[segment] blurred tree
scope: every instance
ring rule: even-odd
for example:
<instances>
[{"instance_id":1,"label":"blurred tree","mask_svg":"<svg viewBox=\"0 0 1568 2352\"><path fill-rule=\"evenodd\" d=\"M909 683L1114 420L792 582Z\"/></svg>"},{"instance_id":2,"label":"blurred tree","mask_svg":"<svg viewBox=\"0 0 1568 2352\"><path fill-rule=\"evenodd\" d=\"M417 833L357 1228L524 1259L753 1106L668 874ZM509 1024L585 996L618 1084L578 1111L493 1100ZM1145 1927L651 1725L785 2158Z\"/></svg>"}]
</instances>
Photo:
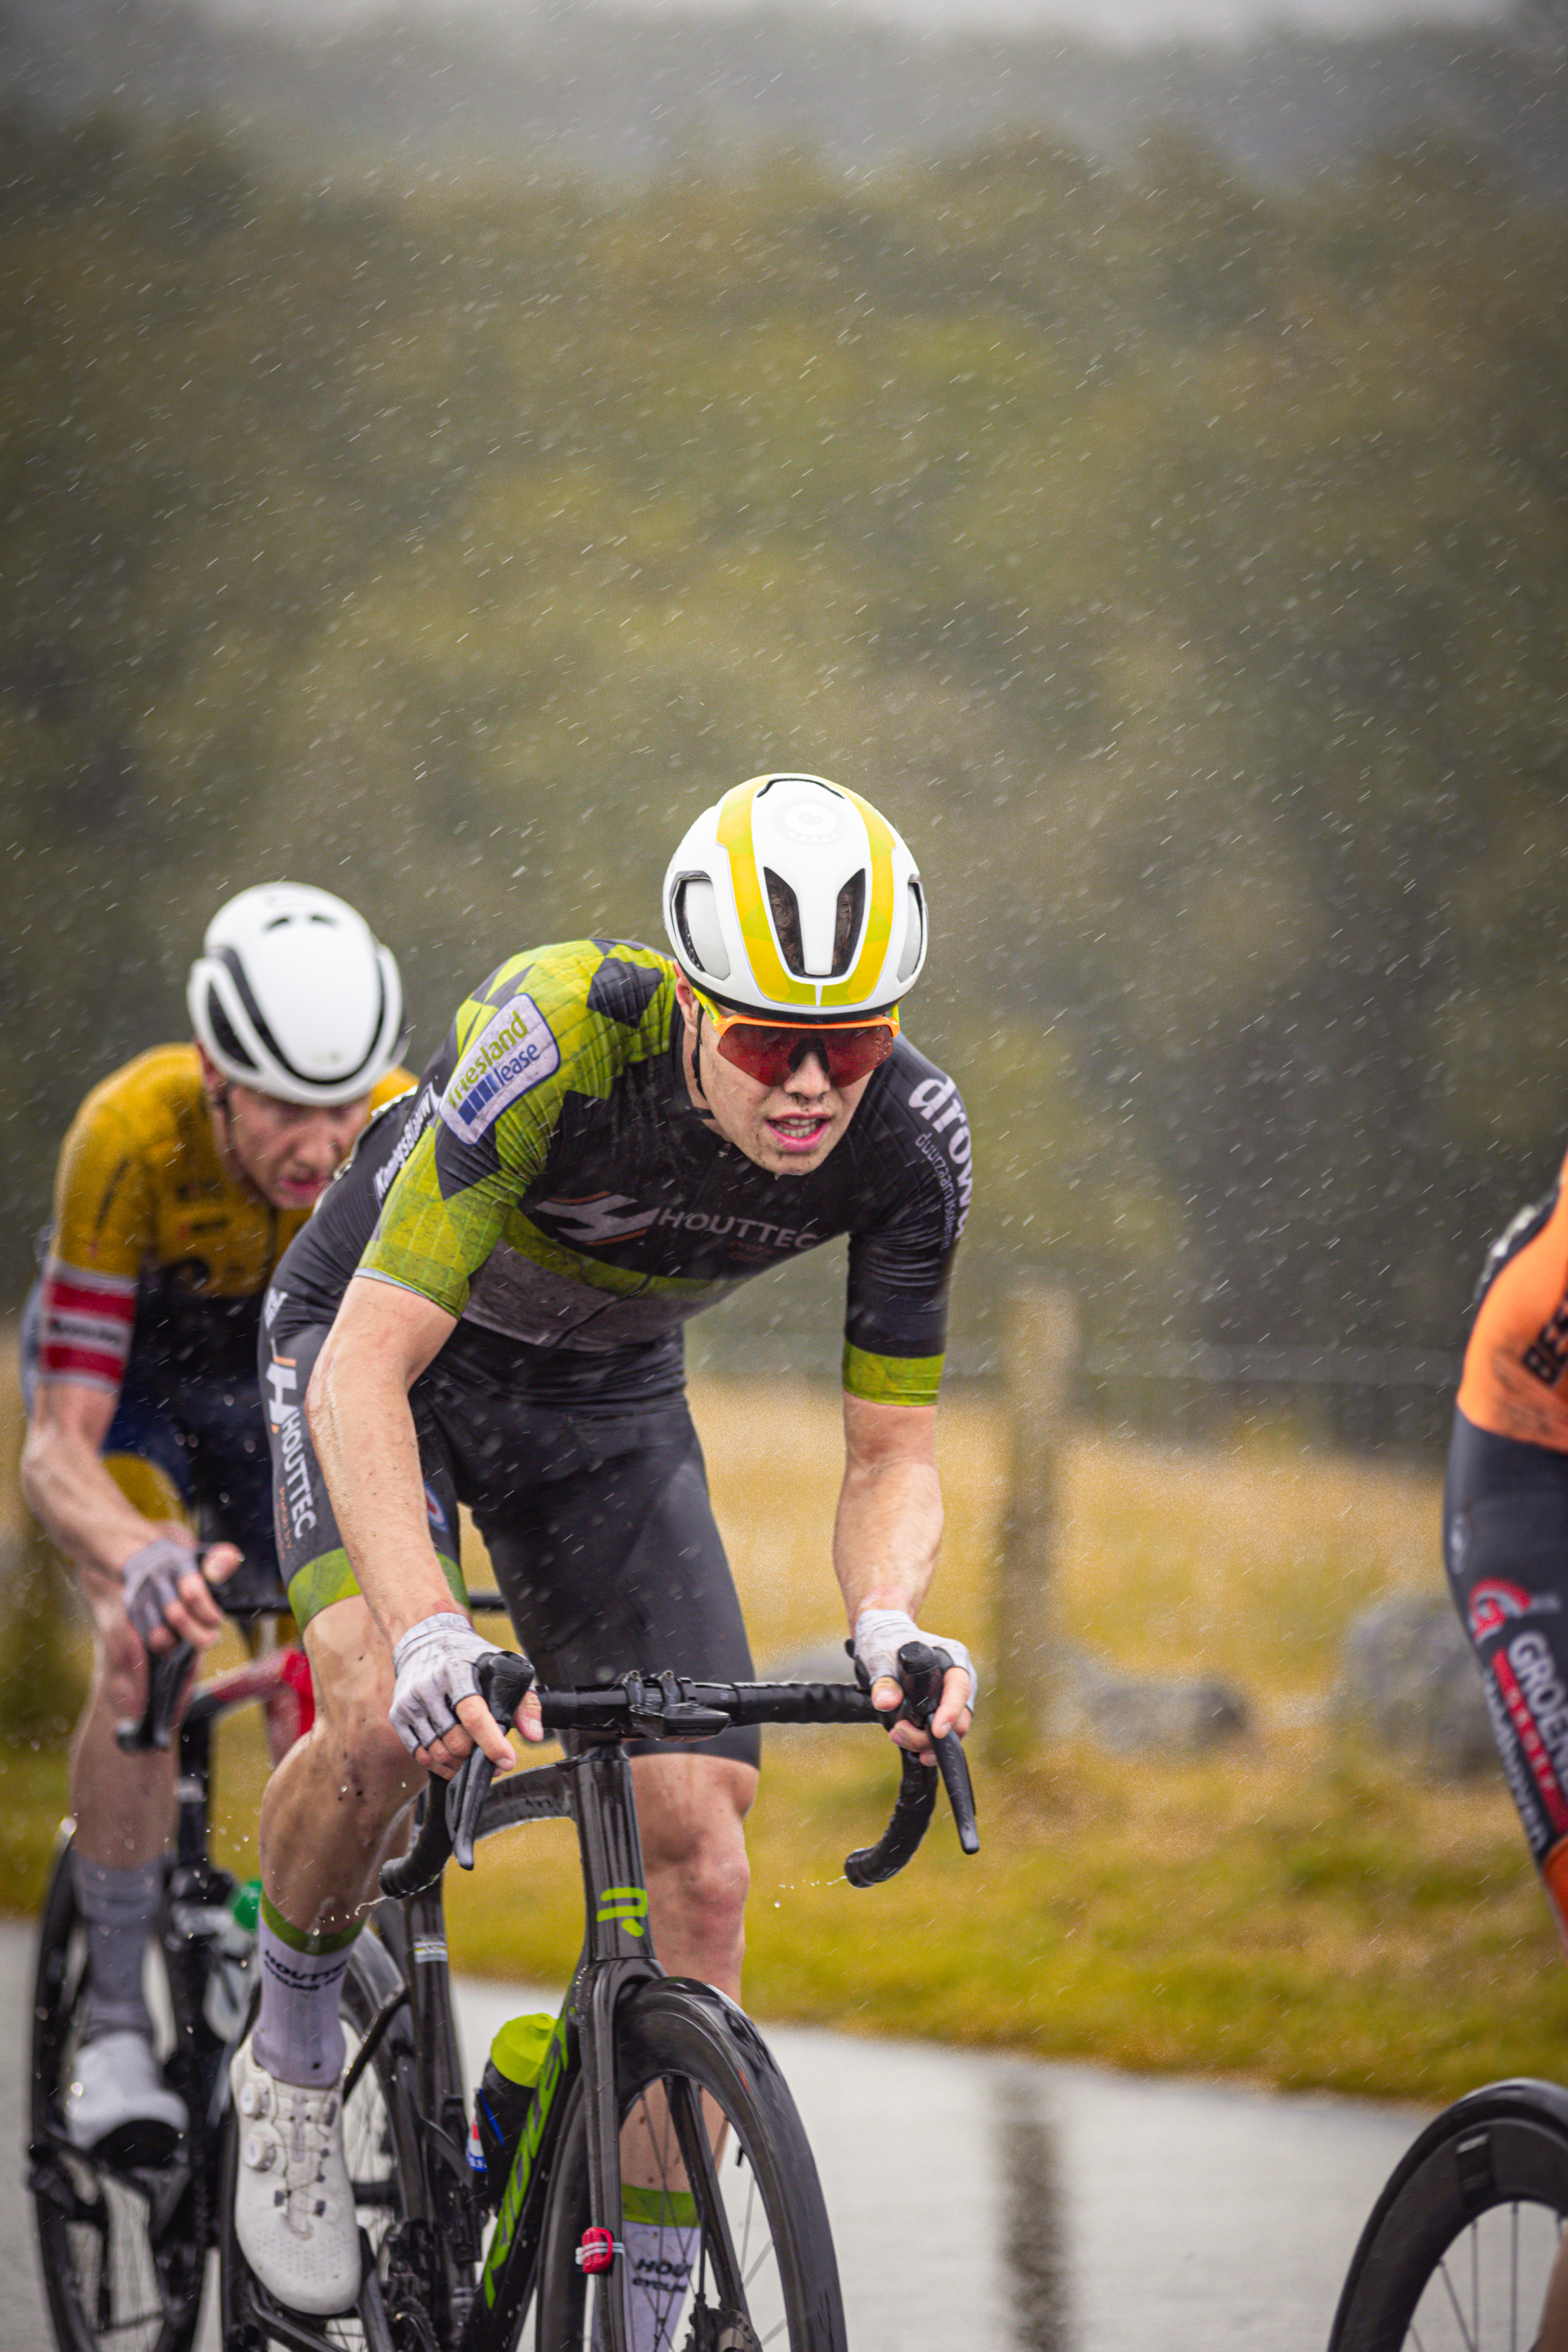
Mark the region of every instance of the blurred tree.
<instances>
[{"instance_id":1,"label":"blurred tree","mask_svg":"<svg viewBox=\"0 0 1568 2352\"><path fill-rule=\"evenodd\" d=\"M426 1053L458 992L518 943L594 929L657 932L657 882L679 822L731 780L785 762L844 775L899 817L928 875L936 942L910 1030L952 1063L973 1100L980 1170L963 1310L981 1333L1009 1267L1040 1256L1079 1286L1092 1331L1452 1345L1481 1236L1559 1153L1557 973L1568 740L1561 681L1568 464L1568 224L1440 141L1413 139L1352 179L1265 198L1191 141L1160 140L1125 178L1035 137L853 181L795 152L730 171L710 160L614 196L562 180L347 195L266 178L216 136L147 143L110 121L54 130L0 122L0 292L14 352L0 379L0 919L8 1286L19 1294L58 1135L85 1087L129 1051L183 1028L180 976L211 906L242 883L282 872L343 888L403 954ZM725 1319L739 1346L786 1311L762 1287Z\"/></svg>"}]
</instances>

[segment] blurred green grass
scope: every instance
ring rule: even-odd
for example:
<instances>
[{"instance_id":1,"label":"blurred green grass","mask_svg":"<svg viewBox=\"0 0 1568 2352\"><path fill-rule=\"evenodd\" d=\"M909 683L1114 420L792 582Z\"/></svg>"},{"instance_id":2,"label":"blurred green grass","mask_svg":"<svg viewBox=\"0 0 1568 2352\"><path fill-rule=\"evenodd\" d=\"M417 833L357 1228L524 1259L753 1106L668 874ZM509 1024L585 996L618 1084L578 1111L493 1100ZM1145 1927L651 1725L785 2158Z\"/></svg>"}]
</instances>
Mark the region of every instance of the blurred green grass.
<instances>
[{"instance_id":1,"label":"blurred green grass","mask_svg":"<svg viewBox=\"0 0 1568 2352\"><path fill-rule=\"evenodd\" d=\"M842 1880L843 1855L881 1826L896 1778L883 1741L855 1732L771 1736L752 1826L747 1999L760 2015L1150 2069L1226 2074L1272 2084L1436 2100L1498 2074L1552 2072L1568 2026L1568 1982L1501 1779L1426 1788L1336 1738L1322 1714L1345 1624L1382 1593L1436 1588L1436 1475L1295 1451L1288 1430L1261 1428L1201 1451L1079 1433L1065 1449L1058 1617L1064 1633L1134 1671L1221 1673L1253 1702L1255 1730L1232 1751L1198 1762L1123 1759L1062 1744L1004 1782L977 1766L984 1849L966 1862L943 1822L900 1881L863 1895ZM698 1384L693 1402L761 1665L840 1632L827 1550L839 1456L836 1399L774 1384ZM489 1846L474 1878L448 1878L452 1953L458 1967L488 1977L563 1981L581 1939L581 1890L574 1843L564 1824L544 1824ZM950 1524L930 1622L986 1651L985 1570L1001 1495L1001 1419L989 1404L959 1395L943 1412L943 1477ZM60 1758L8 1756L0 1847L0 1901L24 1911L36 1900L64 1789ZM258 1725L237 1722L222 1741L216 1844L247 1875L264 1770Z\"/></svg>"}]
</instances>

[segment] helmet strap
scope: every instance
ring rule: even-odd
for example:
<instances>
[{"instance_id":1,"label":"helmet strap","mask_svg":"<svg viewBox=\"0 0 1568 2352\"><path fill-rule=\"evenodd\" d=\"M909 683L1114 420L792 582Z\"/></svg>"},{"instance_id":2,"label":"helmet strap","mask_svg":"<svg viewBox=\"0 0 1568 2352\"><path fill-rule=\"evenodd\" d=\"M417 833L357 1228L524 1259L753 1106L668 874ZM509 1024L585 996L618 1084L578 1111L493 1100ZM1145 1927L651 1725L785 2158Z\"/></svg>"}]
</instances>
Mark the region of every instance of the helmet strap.
<instances>
[{"instance_id":1,"label":"helmet strap","mask_svg":"<svg viewBox=\"0 0 1568 2352\"><path fill-rule=\"evenodd\" d=\"M697 1020L692 1040L691 1057L691 1073L694 1088L701 1102L706 1106L708 1098L700 1078L700 1043L703 1016L703 1009L700 1000L697 1005Z\"/></svg>"},{"instance_id":2,"label":"helmet strap","mask_svg":"<svg viewBox=\"0 0 1568 2352\"><path fill-rule=\"evenodd\" d=\"M245 1169L235 1143L235 1113L231 1099L230 1082L226 1076L221 1086L204 1093L220 1162L229 1178L258 1200L265 1201L265 1197Z\"/></svg>"}]
</instances>

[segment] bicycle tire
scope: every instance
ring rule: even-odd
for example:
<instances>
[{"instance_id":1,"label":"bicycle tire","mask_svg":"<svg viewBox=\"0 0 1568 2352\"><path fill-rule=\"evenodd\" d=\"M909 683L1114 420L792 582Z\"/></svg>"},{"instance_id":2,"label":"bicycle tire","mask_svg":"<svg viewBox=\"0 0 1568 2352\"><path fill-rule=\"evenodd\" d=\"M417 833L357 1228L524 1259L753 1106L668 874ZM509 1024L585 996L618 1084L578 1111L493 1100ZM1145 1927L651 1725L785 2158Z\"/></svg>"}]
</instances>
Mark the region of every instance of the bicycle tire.
<instances>
[{"instance_id":1,"label":"bicycle tire","mask_svg":"<svg viewBox=\"0 0 1568 2352\"><path fill-rule=\"evenodd\" d=\"M845 2326L837 2266L826 2211L808 2142L790 2093L760 2033L745 2014L713 1989L689 1979L663 1979L642 1986L623 2002L617 2021L615 2054L617 2109L625 2127L657 2084L664 2086L663 2119L647 2125L648 2149L672 2146L671 2189L689 2181L697 2221L680 2235L692 2262L689 2286L660 2287L646 2280L631 2292L668 2298L658 2316L665 2338L686 2352L756 2352L764 2342L786 2352L846 2352ZM564 2126L542 2233L535 2305L537 2352L585 2352L595 2341L589 2294L576 2257L588 2220L587 2108L580 2079ZM709 2138L694 2139L700 2106L692 2092L707 2095L724 2122L717 2157L704 2162Z\"/></svg>"},{"instance_id":2,"label":"bicycle tire","mask_svg":"<svg viewBox=\"0 0 1568 2352\"><path fill-rule=\"evenodd\" d=\"M404 1981L384 1946L368 1930L353 1947L341 1996L349 2066L366 2037L380 2024L374 2049L344 2108L345 2151L363 2231L370 2242L384 2301L390 2269L414 2252L399 2234L424 2203L418 2189L420 2129L414 2091L414 2049L406 2002L395 2007ZM285 2340L268 2328L234 2231L233 2212L239 2131L231 2107L224 2127L218 2210L219 2290L224 2352L268 2352ZM366 2333L357 2315L308 2323L343 2352L363 2352ZM421 2301L427 2261L421 2248L409 2278L416 2300ZM417 2323L412 2321L398 2340L420 2342Z\"/></svg>"},{"instance_id":3,"label":"bicycle tire","mask_svg":"<svg viewBox=\"0 0 1568 2352\"><path fill-rule=\"evenodd\" d=\"M1331 2337L1330 2352L1400 2352L1407 2344L1430 2352L1463 2346L1467 2352L1496 2352L1534 2345L1544 2294L1568 2217L1568 2093L1550 2083L1517 2081L1490 2085L1455 2103L1421 2134L1394 2172L1366 2224L1344 2285Z\"/></svg>"},{"instance_id":4,"label":"bicycle tire","mask_svg":"<svg viewBox=\"0 0 1568 2352\"><path fill-rule=\"evenodd\" d=\"M207 2233L200 2184L193 2168L191 2186L153 2233L153 2201L171 2179L171 2167L120 2166L74 2150L64 2135L64 2105L87 1986L86 1932L77 1904L69 1834L59 1841L40 1924L30 2030L29 2188L47 2313L61 2352L187 2352L196 2335L205 2277ZM163 1969L172 2010L176 2015L184 1995L182 1976Z\"/></svg>"}]
</instances>

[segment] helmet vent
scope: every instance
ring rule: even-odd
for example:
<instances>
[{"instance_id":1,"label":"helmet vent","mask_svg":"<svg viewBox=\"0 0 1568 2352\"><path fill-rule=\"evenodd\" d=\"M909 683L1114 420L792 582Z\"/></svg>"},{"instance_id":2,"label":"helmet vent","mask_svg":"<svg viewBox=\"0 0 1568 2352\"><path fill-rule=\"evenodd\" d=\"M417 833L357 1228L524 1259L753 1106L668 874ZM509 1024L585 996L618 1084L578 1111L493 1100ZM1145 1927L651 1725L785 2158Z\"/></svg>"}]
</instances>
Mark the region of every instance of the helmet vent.
<instances>
[{"instance_id":1,"label":"helmet vent","mask_svg":"<svg viewBox=\"0 0 1568 2352\"><path fill-rule=\"evenodd\" d=\"M798 901L794 888L769 866L763 869L776 937L785 967L797 977L806 978Z\"/></svg>"},{"instance_id":2,"label":"helmet vent","mask_svg":"<svg viewBox=\"0 0 1568 2352\"><path fill-rule=\"evenodd\" d=\"M215 990L209 986L206 996L206 1012L216 1039L223 1053L247 1070L256 1070L257 1066L235 1031L226 1013Z\"/></svg>"},{"instance_id":3,"label":"helmet vent","mask_svg":"<svg viewBox=\"0 0 1568 2352\"><path fill-rule=\"evenodd\" d=\"M909 901L906 934L895 975L900 983L907 982L919 966L924 948L925 920L922 895L918 878L911 877L907 884Z\"/></svg>"},{"instance_id":4,"label":"helmet vent","mask_svg":"<svg viewBox=\"0 0 1568 2352\"><path fill-rule=\"evenodd\" d=\"M673 908L679 938L690 965L719 982L729 978L731 967L718 912L714 885L707 876L687 876L678 883L673 893Z\"/></svg>"},{"instance_id":5,"label":"helmet vent","mask_svg":"<svg viewBox=\"0 0 1568 2352\"><path fill-rule=\"evenodd\" d=\"M831 978L839 979L848 972L859 940L865 897L865 873L860 868L844 884L837 896Z\"/></svg>"}]
</instances>

